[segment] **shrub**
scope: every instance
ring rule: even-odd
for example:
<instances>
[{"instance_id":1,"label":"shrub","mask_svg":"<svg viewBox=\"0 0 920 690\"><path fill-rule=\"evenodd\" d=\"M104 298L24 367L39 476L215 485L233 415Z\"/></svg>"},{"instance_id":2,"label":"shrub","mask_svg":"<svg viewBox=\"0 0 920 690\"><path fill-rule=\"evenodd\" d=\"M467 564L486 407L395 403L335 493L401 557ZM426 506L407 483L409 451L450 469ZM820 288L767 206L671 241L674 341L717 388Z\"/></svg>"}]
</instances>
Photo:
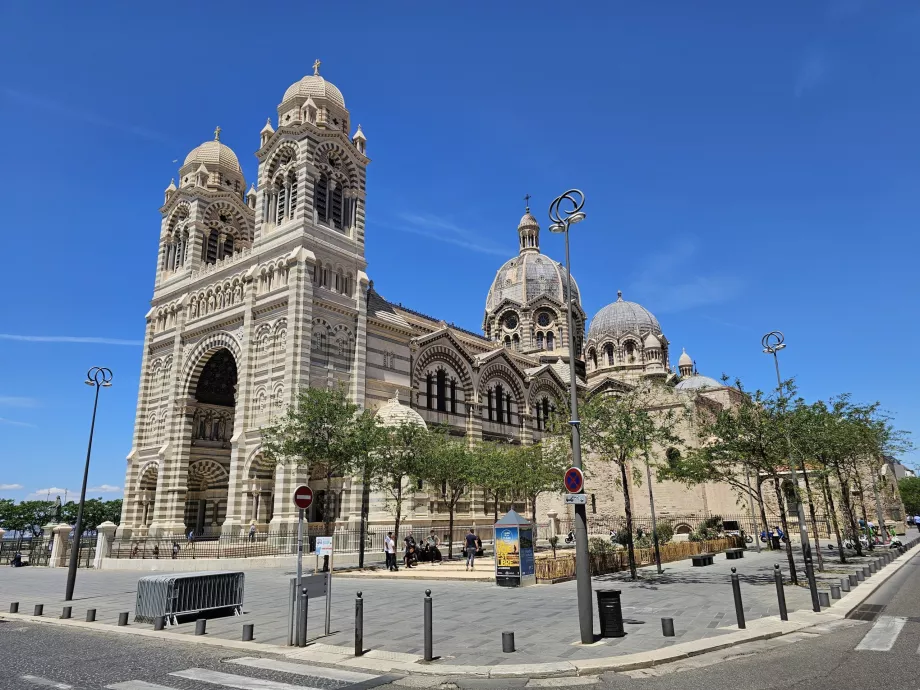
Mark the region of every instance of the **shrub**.
<instances>
[{"instance_id":1,"label":"shrub","mask_svg":"<svg viewBox=\"0 0 920 690\"><path fill-rule=\"evenodd\" d=\"M596 537L590 537L588 541L589 551L589 555L600 555L612 553L614 550L613 544L606 538L594 536Z\"/></svg>"},{"instance_id":2,"label":"shrub","mask_svg":"<svg viewBox=\"0 0 920 690\"><path fill-rule=\"evenodd\" d=\"M658 523L657 528L658 539L660 544L666 544L672 540L674 533L674 528L672 524L668 522Z\"/></svg>"}]
</instances>

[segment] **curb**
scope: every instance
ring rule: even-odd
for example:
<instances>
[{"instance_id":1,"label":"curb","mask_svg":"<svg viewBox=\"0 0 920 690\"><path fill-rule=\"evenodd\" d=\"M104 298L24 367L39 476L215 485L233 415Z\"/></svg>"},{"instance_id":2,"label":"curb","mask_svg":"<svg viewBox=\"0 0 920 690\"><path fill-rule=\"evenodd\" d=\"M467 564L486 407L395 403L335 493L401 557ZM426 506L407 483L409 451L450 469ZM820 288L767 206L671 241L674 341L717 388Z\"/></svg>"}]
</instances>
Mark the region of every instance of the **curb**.
<instances>
[{"instance_id":1,"label":"curb","mask_svg":"<svg viewBox=\"0 0 920 690\"><path fill-rule=\"evenodd\" d=\"M820 612L801 611L790 613L788 622L775 618L762 618L751 621L746 629L732 631L724 634L646 652L574 661L488 666L466 666L424 663L415 655L372 650L361 657L353 657L350 649L343 646L316 644L302 649L216 638L198 637L187 634L153 630L149 628L128 627L19 614L0 613L0 620L32 622L49 625L67 626L108 633L137 635L150 638L233 649L278 655L293 659L354 670L364 670L383 674L390 673L476 678L552 678L594 675L606 672L619 672L653 667L752 642L770 639L845 618L909 561L920 553L908 551L876 573L860 587L840 599L830 608Z\"/></svg>"}]
</instances>

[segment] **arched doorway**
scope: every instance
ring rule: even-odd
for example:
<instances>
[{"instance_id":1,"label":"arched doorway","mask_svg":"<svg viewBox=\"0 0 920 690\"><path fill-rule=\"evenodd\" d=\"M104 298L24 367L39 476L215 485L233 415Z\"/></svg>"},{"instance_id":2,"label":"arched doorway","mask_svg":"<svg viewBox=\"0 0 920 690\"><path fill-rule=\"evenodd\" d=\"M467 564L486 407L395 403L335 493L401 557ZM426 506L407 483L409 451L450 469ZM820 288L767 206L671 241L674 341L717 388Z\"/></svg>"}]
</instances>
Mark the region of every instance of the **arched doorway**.
<instances>
[{"instance_id":1,"label":"arched doorway","mask_svg":"<svg viewBox=\"0 0 920 690\"><path fill-rule=\"evenodd\" d=\"M268 460L260 454L251 463L246 482L245 492L248 496L248 505L244 510L244 515L249 517L245 522L250 525L253 521L258 525L268 525L274 516L275 463Z\"/></svg>"},{"instance_id":2,"label":"arched doorway","mask_svg":"<svg viewBox=\"0 0 920 690\"><path fill-rule=\"evenodd\" d=\"M190 450L184 518L186 529L199 535L218 532L226 517L231 455L231 440L233 436L237 385L237 364L231 352L223 348L213 352L207 360L194 384Z\"/></svg>"},{"instance_id":3,"label":"arched doorway","mask_svg":"<svg viewBox=\"0 0 920 690\"><path fill-rule=\"evenodd\" d=\"M153 519L155 505L158 476L158 466L155 464L150 464L143 470L138 482L137 499L139 504L138 509L140 524L139 526L145 529L149 527Z\"/></svg>"}]
</instances>

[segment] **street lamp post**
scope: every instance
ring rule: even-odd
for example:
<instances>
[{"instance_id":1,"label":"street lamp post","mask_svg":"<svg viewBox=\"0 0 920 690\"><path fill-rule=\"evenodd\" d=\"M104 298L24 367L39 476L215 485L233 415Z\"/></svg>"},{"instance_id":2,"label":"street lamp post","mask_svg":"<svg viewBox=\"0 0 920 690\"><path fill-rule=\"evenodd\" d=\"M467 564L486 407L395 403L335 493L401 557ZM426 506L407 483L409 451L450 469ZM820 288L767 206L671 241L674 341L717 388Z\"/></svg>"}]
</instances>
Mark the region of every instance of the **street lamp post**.
<instances>
[{"instance_id":1,"label":"street lamp post","mask_svg":"<svg viewBox=\"0 0 920 690\"><path fill-rule=\"evenodd\" d=\"M80 539L82 532L82 522L92 445L94 428L100 388L111 386L112 374L110 369L99 367L93 367L88 372L85 384L95 387L94 405L86 459L78 511L74 531L73 544L71 549L66 587L65 600L72 601L79 556Z\"/></svg>"},{"instance_id":2,"label":"street lamp post","mask_svg":"<svg viewBox=\"0 0 920 690\"><path fill-rule=\"evenodd\" d=\"M820 612L820 606L813 566L811 546L808 534L803 502L799 486L796 465L792 457L792 445L787 431L788 466L797 504L797 512L804 563L812 601L813 611ZM778 351L785 348L783 332L774 331L765 335L762 339L763 352L774 356L779 396L783 395L783 389L778 360ZM804 459L802 458L802 472L805 473Z\"/></svg>"},{"instance_id":3,"label":"street lamp post","mask_svg":"<svg viewBox=\"0 0 920 690\"><path fill-rule=\"evenodd\" d=\"M552 223L549 228L551 232L564 234L567 281L567 316L570 377L570 396L573 466L582 469L581 455L580 424L578 412L576 359L573 310L575 302L572 287L572 275L569 245L569 226L584 220L585 215L581 210L584 204L584 195L580 190L571 189L555 199L549 207L549 216ZM578 607L581 642L585 644L594 644L592 591L588 559L588 545L586 521L586 503L574 504L575 518L574 522L576 557L576 574Z\"/></svg>"}]
</instances>

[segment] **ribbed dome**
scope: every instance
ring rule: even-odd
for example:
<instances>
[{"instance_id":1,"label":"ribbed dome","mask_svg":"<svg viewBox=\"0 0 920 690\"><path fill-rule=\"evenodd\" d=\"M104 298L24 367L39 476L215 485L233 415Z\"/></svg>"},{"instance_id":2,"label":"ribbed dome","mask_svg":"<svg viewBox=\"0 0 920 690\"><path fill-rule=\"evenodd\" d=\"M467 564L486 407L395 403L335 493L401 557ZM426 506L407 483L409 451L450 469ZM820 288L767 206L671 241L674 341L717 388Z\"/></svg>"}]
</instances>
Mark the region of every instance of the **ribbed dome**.
<instances>
[{"instance_id":1,"label":"ribbed dome","mask_svg":"<svg viewBox=\"0 0 920 690\"><path fill-rule=\"evenodd\" d=\"M688 355L684 349L678 361L679 366L693 366L693 362L692 358Z\"/></svg>"},{"instance_id":2,"label":"ribbed dome","mask_svg":"<svg viewBox=\"0 0 920 690\"><path fill-rule=\"evenodd\" d=\"M676 390L690 391L695 390L702 390L722 388L723 384L710 377L697 374L682 380L675 386Z\"/></svg>"},{"instance_id":3,"label":"ribbed dome","mask_svg":"<svg viewBox=\"0 0 920 690\"><path fill-rule=\"evenodd\" d=\"M205 166L219 164L225 166L242 175L242 170L236 155L229 147L216 140L211 140L205 142L191 151L187 156L183 165L187 165L191 163L199 163L207 165Z\"/></svg>"},{"instance_id":4,"label":"ribbed dome","mask_svg":"<svg viewBox=\"0 0 920 690\"><path fill-rule=\"evenodd\" d=\"M505 299L510 299L523 306L543 296L548 296L563 304L567 301L567 271L562 265L546 256L533 251L524 253L507 261L498 271L487 296L486 310L490 312ZM580 302L580 294L574 276L572 282L575 301ZM522 224L529 214L525 214Z\"/></svg>"},{"instance_id":5,"label":"ribbed dome","mask_svg":"<svg viewBox=\"0 0 920 690\"><path fill-rule=\"evenodd\" d=\"M282 104L296 97L309 97L325 99L345 109L345 104L343 95L337 87L320 76L316 75L308 75L291 85L286 91L282 100Z\"/></svg>"},{"instance_id":6,"label":"ribbed dome","mask_svg":"<svg viewBox=\"0 0 920 690\"><path fill-rule=\"evenodd\" d=\"M519 230L527 228L539 228L538 222L534 216L528 210L522 217L519 223L518 228Z\"/></svg>"},{"instance_id":7,"label":"ribbed dome","mask_svg":"<svg viewBox=\"0 0 920 690\"><path fill-rule=\"evenodd\" d=\"M386 427L396 427L405 424L420 426L427 429L427 425L423 418L413 409L405 405L401 404L397 390L396 395L377 411L376 416L382 425Z\"/></svg>"},{"instance_id":8,"label":"ribbed dome","mask_svg":"<svg viewBox=\"0 0 920 690\"><path fill-rule=\"evenodd\" d=\"M618 339L627 333L643 334L650 332L660 336L662 332L660 326L656 318L647 309L636 303L623 300L622 292L618 292L618 300L602 308L595 316L591 322L587 338L589 340L600 340L607 336Z\"/></svg>"}]
</instances>

